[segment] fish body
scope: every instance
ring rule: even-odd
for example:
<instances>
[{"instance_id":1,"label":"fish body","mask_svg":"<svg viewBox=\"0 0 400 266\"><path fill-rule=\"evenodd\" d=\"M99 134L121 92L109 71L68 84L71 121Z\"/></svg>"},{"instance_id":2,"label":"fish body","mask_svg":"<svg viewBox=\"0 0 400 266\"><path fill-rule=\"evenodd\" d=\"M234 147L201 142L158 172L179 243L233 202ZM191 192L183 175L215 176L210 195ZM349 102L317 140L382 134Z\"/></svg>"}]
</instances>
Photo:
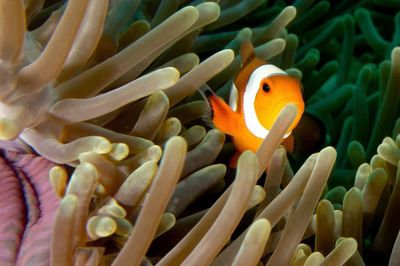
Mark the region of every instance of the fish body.
<instances>
[{"instance_id":1,"label":"fish body","mask_svg":"<svg viewBox=\"0 0 400 266\"><path fill-rule=\"evenodd\" d=\"M230 94L229 105L221 98L212 93L208 93L208 98L212 112L211 120L215 127L232 137L234 145L239 152L246 150L256 151L276 120L280 112L287 104L292 103L296 105L298 113L294 121L289 128L285 136L291 143L288 138L300 119L304 111L304 103L301 92L301 85L298 80L290 76L284 71L273 65L259 58L255 57L253 49L250 43L246 43L241 47L242 64L242 68L234 80Z\"/></svg>"}]
</instances>

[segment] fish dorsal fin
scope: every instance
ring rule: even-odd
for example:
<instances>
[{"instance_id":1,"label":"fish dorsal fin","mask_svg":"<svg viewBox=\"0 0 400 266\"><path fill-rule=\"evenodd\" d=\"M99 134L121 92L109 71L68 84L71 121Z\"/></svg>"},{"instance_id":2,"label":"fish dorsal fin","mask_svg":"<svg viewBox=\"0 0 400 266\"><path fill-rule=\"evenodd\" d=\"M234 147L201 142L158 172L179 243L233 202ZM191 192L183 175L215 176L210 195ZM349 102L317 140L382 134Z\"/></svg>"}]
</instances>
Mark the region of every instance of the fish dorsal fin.
<instances>
[{"instance_id":1,"label":"fish dorsal fin","mask_svg":"<svg viewBox=\"0 0 400 266\"><path fill-rule=\"evenodd\" d=\"M235 84L235 82L232 82L232 84L229 97L229 105L232 109L232 110L236 112L237 111L238 103L239 94L238 96L238 90Z\"/></svg>"},{"instance_id":2,"label":"fish dorsal fin","mask_svg":"<svg viewBox=\"0 0 400 266\"><path fill-rule=\"evenodd\" d=\"M245 65L252 60L255 56L254 48L252 44L248 39L241 44L240 50L241 60L243 66Z\"/></svg>"}]
</instances>

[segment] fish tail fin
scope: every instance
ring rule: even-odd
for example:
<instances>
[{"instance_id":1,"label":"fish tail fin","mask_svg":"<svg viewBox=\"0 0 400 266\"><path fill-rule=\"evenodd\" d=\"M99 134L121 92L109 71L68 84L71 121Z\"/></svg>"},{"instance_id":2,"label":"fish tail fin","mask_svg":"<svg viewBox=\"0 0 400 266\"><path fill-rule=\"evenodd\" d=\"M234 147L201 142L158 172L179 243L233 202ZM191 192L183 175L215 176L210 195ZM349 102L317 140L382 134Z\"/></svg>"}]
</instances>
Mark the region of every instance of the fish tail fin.
<instances>
[{"instance_id":1,"label":"fish tail fin","mask_svg":"<svg viewBox=\"0 0 400 266\"><path fill-rule=\"evenodd\" d=\"M206 101L208 106L204 120L207 124L215 127L225 133L229 135L234 135L237 129L237 121L238 115L226 104L222 98L221 98L205 84L199 89L199 93L204 97Z\"/></svg>"}]
</instances>

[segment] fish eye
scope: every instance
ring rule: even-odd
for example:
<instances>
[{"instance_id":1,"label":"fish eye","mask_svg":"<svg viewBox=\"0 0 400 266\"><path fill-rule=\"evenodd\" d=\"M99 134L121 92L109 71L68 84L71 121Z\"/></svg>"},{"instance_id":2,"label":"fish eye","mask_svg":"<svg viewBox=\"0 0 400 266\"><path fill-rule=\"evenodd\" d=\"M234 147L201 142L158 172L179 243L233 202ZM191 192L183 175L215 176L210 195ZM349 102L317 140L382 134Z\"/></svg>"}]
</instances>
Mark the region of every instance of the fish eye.
<instances>
[{"instance_id":1,"label":"fish eye","mask_svg":"<svg viewBox=\"0 0 400 266\"><path fill-rule=\"evenodd\" d=\"M270 91L270 87L267 83L263 83L262 88L264 92L268 93Z\"/></svg>"}]
</instances>

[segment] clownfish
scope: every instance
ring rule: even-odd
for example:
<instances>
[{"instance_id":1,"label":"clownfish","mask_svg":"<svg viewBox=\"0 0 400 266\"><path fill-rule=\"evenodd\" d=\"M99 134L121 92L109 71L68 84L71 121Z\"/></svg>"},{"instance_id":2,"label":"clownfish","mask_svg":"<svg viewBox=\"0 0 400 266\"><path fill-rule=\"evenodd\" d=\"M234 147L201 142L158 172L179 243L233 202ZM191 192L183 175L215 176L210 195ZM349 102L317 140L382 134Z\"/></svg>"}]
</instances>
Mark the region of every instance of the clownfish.
<instances>
[{"instance_id":1,"label":"clownfish","mask_svg":"<svg viewBox=\"0 0 400 266\"><path fill-rule=\"evenodd\" d=\"M294 121L288 129L284 137L283 144L289 151L293 149L294 145L294 140L291 134L293 130L299 122L304 111L304 104L300 82L295 78L290 76L284 71L276 66L265 61L255 56L254 49L250 42L246 42L242 44L240 51L242 63L241 70L235 78L232 85L228 104L221 98L214 93L209 88L203 91L210 108L210 119L214 127L231 136L236 150L240 153L246 150L256 151L261 144L263 140L268 134L271 128L284 106L290 103L296 104L297 110L297 115Z\"/></svg>"}]
</instances>

